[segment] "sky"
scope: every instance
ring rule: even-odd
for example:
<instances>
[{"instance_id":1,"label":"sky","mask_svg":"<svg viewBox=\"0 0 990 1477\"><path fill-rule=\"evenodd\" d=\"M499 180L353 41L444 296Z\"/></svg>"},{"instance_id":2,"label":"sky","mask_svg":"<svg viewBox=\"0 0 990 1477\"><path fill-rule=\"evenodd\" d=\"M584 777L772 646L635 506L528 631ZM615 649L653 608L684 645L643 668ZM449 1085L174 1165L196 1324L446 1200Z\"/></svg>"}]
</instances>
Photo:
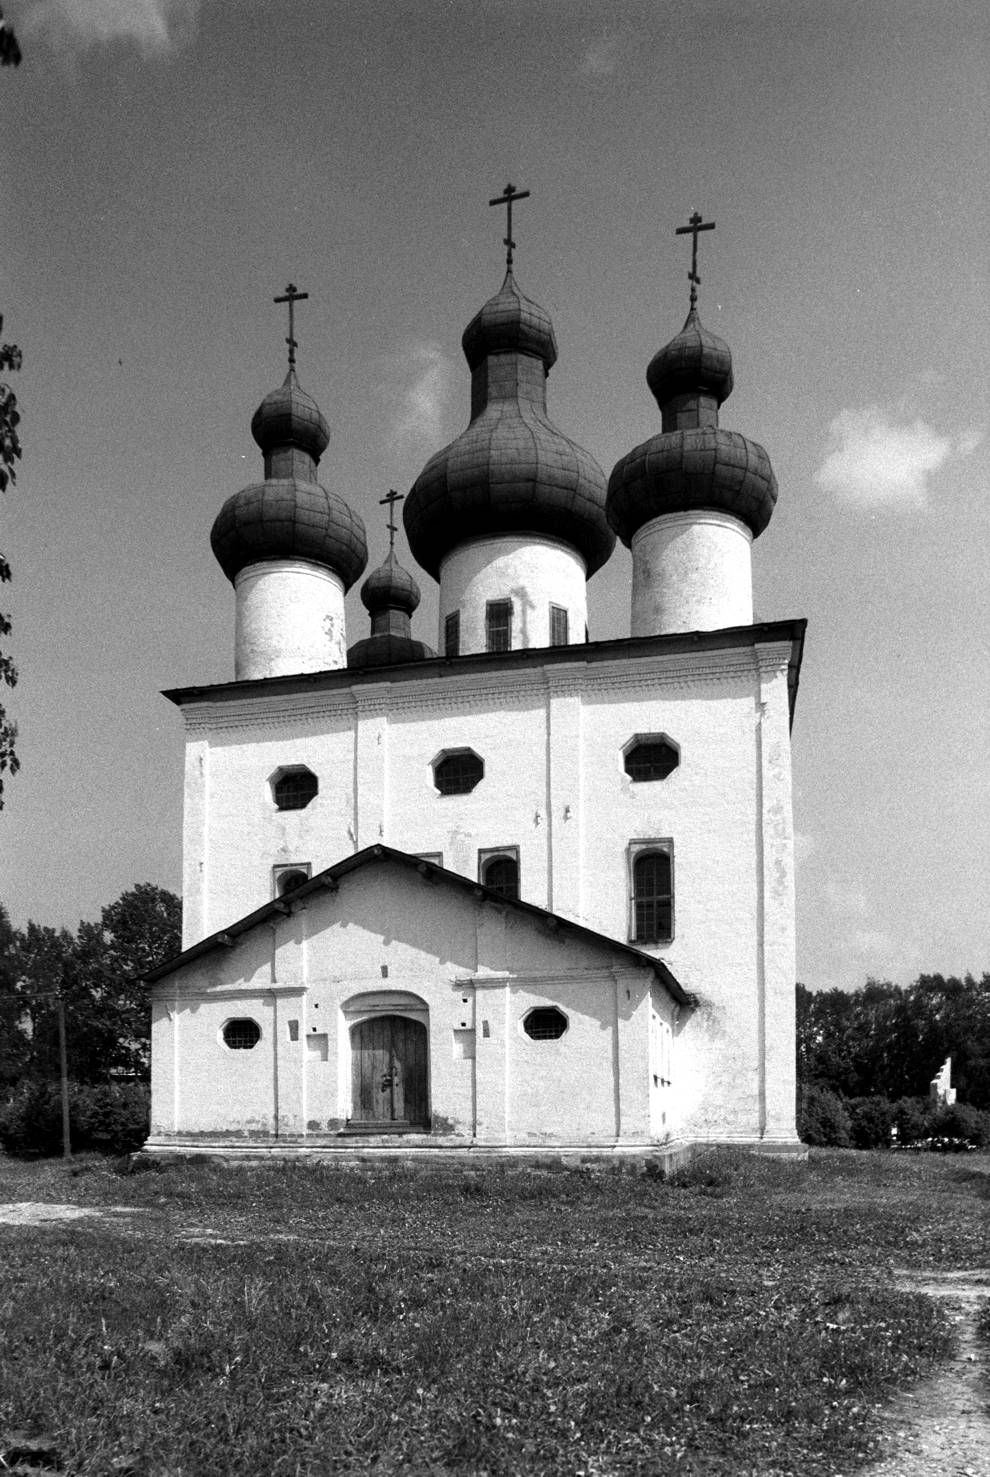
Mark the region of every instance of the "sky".
<instances>
[{"instance_id":1,"label":"sky","mask_svg":"<svg viewBox=\"0 0 990 1477\"><path fill-rule=\"evenodd\" d=\"M0 825L0 898L14 922L75 926L141 880L180 890L182 719L160 690L232 679L234 594L211 555L208 531L224 499L262 474L248 425L259 400L284 377L286 312L271 301L291 281L310 296L296 310L299 379L326 414L333 435L319 474L366 519L372 567L387 549L382 496L409 489L427 458L467 425L469 384L459 336L502 279L504 213L487 207L508 181L532 194L514 210L517 282L552 315L561 354L548 383L550 416L606 469L661 427L644 369L686 316L690 238L674 236L696 208L717 226L699 239L701 319L733 348L736 388L720 419L768 448L780 487L776 514L753 550L756 619L809 619L793 740L798 869L798 977L814 989L990 969L988 490L990 11L983 0L416 0L3 0L25 62L0 74L0 302L5 340L20 344L23 463L0 509L19 686L2 697L19 726L20 773L8 781ZM630 560L622 546L589 586L592 640L628 635ZM436 587L426 574L414 633L435 645ZM348 600L348 640L368 633L356 588Z\"/></svg>"}]
</instances>

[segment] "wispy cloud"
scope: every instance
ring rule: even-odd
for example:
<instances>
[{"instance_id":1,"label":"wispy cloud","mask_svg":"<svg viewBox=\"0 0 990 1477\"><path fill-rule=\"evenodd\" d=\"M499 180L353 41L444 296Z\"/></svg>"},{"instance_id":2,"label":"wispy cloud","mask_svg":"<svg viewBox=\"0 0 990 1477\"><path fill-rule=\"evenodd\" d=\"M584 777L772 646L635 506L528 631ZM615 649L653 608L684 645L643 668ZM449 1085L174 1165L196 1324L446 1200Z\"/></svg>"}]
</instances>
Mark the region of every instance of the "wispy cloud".
<instances>
[{"instance_id":1,"label":"wispy cloud","mask_svg":"<svg viewBox=\"0 0 990 1477\"><path fill-rule=\"evenodd\" d=\"M908 418L876 405L860 410L844 410L830 423L828 451L814 478L818 486L842 500L865 507L923 507L927 501L931 477L953 456L970 454L982 439L982 433L973 430L955 437L940 433L919 416Z\"/></svg>"},{"instance_id":2,"label":"wispy cloud","mask_svg":"<svg viewBox=\"0 0 990 1477\"><path fill-rule=\"evenodd\" d=\"M41 35L58 51L75 51L118 43L134 44L145 57L172 55L188 45L194 37L200 8L200 0L37 0L28 10L19 26L25 36Z\"/></svg>"},{"instance_id":3,"label":"wispy cloud","mask_svg":"<svg viewBox=\"0 0 990 1477\"><path fill-rule=\"evenodd\" d=\"M587 46L581 58L578 68L579 75L598 77L608 77L616 74L623 59L625 48L625 36L623 32L615 30L606 30L594 38Z\"/></svg>"},{"instance_id":4,"label":"wispy cloud","mask_svg":"<svg viewBox=\"0 0 990 1477\"><path fill-rule=\"evenodd\" d=\"M386 360L384 381L379 391L390 413L390 439L395 450L403 454L438 451L443 438L443 426L453 381L453 365L437 342L427 341L408 346Z\"/></svg>"}]
</instances>

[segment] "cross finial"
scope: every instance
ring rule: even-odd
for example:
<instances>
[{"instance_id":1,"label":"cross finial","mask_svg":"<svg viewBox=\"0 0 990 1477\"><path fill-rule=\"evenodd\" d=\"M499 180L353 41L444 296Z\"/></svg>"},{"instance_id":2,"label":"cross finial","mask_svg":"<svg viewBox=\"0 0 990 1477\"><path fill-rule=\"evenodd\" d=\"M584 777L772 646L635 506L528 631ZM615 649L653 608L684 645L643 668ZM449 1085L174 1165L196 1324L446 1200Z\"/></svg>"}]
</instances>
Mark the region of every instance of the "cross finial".
<instances>
[{"instance_id":1,"label":"cross finial","mask_svg":"<svg viewBox=\"0 0 990 1477\"><path fill-rule=\"evenodd\" d=\"M507 210L507 220L506 235L502 243L507 247L506 266L511 269L515 244L512 238L512 206L514 201L529 198L530 191L517 191L514 185L508 183L501 195L492 199L488 202L490 206L504 205Z\"/></svg>"},{"instance_id":2,"label":"cross finial","mask_svg":"<svg viewBox=\"0 0 990 1477\"><path fill-rule=\"evenodd\" d=\"M695 308L697 301L697 288L701 280L697 272L697 256L698 234L702 231L715 230L715 222L704 223L700 214L696 210L690 218L689 224L675 229L675 234L692 234L692 259L691 268L688 276L691 284L690 297L690 307Z\"/></svg>"},{"instance_id":3,"label":"cross finial","mask_svg":"<svg viewBox=\"0 0 990 1477\"><path fill-rule=\"evenodd\" d=\"M394 553L394 540L397 526L394 520L395 506L404 496L392 488L387 495L379 501L380 505L389 505L388 519L387 526L390 540L389 555Z\"/></svg>"},{"instance_id":4,"label":"cross finial","mask_svg":"<svg viewBox=\"0 0 990 1477\"><path fill-rule=\"evenodd\" d=\"M277 304L288 302L289 322L289 332L286 341L288 348L288 362L290 371L295 368L295 350L297 346L297 342L294 337L294 306L295 302L308 299L309 293L298 292L294 284L290 283L287 287L284 295L275 297L273 301Z\"/></svg>"}]
</instances>

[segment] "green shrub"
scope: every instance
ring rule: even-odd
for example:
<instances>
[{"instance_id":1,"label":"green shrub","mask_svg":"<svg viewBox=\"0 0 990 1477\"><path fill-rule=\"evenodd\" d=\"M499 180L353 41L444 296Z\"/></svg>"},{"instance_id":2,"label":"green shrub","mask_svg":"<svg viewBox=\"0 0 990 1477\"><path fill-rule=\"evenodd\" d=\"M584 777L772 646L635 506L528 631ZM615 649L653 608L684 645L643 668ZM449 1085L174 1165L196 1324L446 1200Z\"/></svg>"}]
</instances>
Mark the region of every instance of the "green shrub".
<instances>
[{"instance_id":1,"label":"green shrub","mask_svg":"<svg viewBox=\"0 0 990 1477\"><path fill-rule=\"evenodd\" d=\"M967 1149L978 1149L990 1145L990 1113L978 1110L966 1104L957 1103L937 1109L931 1131L937 1147Z\"/></svg>"},{"instance_id":2,"label":"green shrub","mask_svg":"<svg viewBox=\"0 0 990 1477\"><path fill-rule=\"evenodd\" d=\"M895 1107L884 1097L868 1096L849 1100L845 1105L850 1121L853 1145L858 1149L887 1148L891 1142L891 1130L895 1117Z\"/></svg>"},{"instance_id":3,"label":"green shrub","mask_svg":"<svg viewBox=\"0 0 990 1477\"><path fill-rule=\"evenodd\" d=\"M141 1083L109 1084L91 1086L69 1083L70 1137L72 1151L92 1150L118 1155L132 1152L139 1148L147 1136L149 1123L149 1094L147 1086ZM62 1153L62 1113L60 1084L49 1082L24 1082L6 1105L0 1108L0 1143L8 1153L24 1157L50 1157Z\"/></svg>"},{"instance_id":4,"label":"green shrub","mask_svg":"<svg viewBox=\"0 0 990 1477\"><path fill-rule=\"evenodd\" d=\"M936 1109L929 1099L918 1097L903 1097L894 1106L894 1122L897 1129L897 1143L902 1147L920 1144L932 1137Z\"/></svg>"},{"instance_id":5,"label":"green shrub","mask_svg":"<svg viewBox=\"0 0 990 1477\"><path fill-rule=\"evenodd\" d=\"M842 1100L834 1093L825 1088L810 1086L800 1090L798 1107L798 1130L801 1140L815 1147L849 1147L852 1141L850 1119Z\"/></svg>"}]
</instances>

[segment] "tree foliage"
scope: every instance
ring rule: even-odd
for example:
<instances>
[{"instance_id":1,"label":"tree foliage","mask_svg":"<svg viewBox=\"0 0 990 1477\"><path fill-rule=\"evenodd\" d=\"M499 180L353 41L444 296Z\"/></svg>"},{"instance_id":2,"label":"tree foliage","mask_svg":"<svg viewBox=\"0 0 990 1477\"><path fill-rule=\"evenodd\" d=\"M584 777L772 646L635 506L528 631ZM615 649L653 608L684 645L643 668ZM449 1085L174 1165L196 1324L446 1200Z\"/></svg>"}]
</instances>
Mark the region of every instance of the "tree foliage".
<instances>
[{"instance_id":1,"label":"tree foliage","mask_svg":"<svg viewBox=\"0 0 990 1477\"><path fill-rule=\"evenodd\" d=\"M29 922L23 931L9 929L8 964L0 972L0 1023L12 1022L15 1034L0 1052L0 1085L24 1076L41 1082L59 1075L58 1003L61 999L65 1017L69 1076L78 1083L100 1083L113 1076L146 1078L149 1070L150 1028L147 989L142 978L150 969L179 950L181 937L181 903L175 895L150 883L140 883L102 910L100 922L81 922L77 934Z\"/></svg>"},{"instance_id":2,"label":"tree foliage","mask_svg":"<svg viewBox=\"0 0 990 1477\"><path fill-rule=\"evenodd\" d=\"M847 1100L879 1096L893 1102L903 1098L926 1097L932 1079L948 1055L952 1057L952 1079L960 1101L980 1109L990 1109L990 973L979 979L924 975L906 987L871 980L857 992L834 990L816 993L797 985L797 1047L799 1080L805 1085L823 1087Z\"/></svg>"}]
</instances>

